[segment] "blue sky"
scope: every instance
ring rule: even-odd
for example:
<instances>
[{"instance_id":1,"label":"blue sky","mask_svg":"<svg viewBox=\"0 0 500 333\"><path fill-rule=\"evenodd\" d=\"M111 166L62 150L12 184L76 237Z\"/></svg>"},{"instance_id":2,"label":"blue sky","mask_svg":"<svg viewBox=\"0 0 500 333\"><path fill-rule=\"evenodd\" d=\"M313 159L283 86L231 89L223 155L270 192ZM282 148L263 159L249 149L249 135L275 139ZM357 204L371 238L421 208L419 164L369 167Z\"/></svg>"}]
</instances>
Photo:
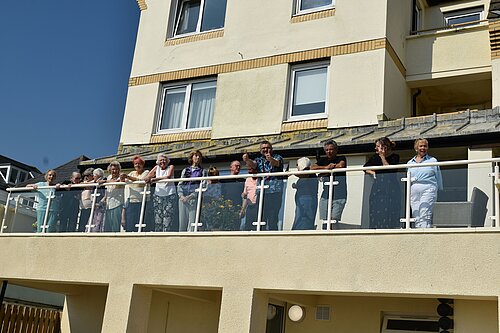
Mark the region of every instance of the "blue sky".
<instances>
[{"instance_id":1,"label":"blue sky","mask_svg":"<svg viewBox=\"0 0 500 333\"><path fill-rule=\"evenodd\" d=\"M118 145L140 12L135 0L16 0L5 3L0 13L0 154L37 167L42 171L58 166L80 155L86 155L91 158L106 156L116 153Z\"/></svg>"}]
</instances>

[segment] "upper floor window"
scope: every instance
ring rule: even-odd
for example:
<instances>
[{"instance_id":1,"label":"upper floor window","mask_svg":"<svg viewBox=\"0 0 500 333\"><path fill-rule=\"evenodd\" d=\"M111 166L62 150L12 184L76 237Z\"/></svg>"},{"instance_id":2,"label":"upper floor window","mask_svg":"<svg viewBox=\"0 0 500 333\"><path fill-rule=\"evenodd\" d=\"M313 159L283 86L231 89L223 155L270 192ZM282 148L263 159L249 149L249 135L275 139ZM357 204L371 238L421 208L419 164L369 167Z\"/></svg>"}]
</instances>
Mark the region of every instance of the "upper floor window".
<instances>
[{"instance_id":1,"label":"upper floor window","mask_svg":"<svg viewBox=\"0 0 500 333\"><path fill-rule=\"evenodd\" d=\"M326 115L327 85L328 72L329 64L325 63L319 63L315 64L292 66L290 86L290 98L288 112L288 120L296 120L316 118Z\"/></svg>"},{"instance_id":2,"label":"upper floor window","mask_svg":"<svg viewBox=\"0 0 500 333\"><path fill-rule=\"evenodd\" d=\"M226 8L226 4L227 0L178 0L177 13L175 20L174 36L177 36L192 33L197 33L222 28L224 27Z\"/></svg>"},{"instance_id":3,"label":"upper floor window","mask_svg":"<svg viewBox=\"0 0 500 333\"><path fill-rule=\"evenodd\" d=\"M205 129L211 127L215 104L216 80L195 81L174 85L165 85L162 89L158 126L157 131L191 129Z\"/></svg>"},{"instance_id":4,"label":"upper floor window","mask_svg":"<svg viewBox=\"0 0 500 333\"><path fill-rule=\"evenodd\" d=\"M483 12L484 10L482 6L478 7L470 8L465 9L447 12L444 13L445 24L446 26L459 25L465 25L468 23L474 24L483 19Z\"/></svg>"},{"instance_id":5,"label":"upper floor window","mask_svg":"<svg viewBox=\"0 0 500 333\"><path fill-rule=\"evenodd\" d=\"M301 14L310 12L329 8L334 6L335 4L335 0L296 0L296 14Z\"/></svg>"}]
</instances>

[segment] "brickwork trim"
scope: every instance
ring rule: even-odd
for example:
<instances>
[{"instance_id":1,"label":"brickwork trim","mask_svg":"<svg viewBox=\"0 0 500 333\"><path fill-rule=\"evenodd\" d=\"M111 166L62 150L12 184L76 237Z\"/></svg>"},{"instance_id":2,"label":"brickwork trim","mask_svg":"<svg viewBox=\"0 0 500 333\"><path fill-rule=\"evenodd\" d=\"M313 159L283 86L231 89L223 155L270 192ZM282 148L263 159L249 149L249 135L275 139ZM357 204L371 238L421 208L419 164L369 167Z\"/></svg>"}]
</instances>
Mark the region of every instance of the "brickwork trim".
<instances>
[{"instance_id":1,"label":"brickwork trim","mask_svg":"<svg viewBox=\"0 0 500 333\"><path fill-rule=\"evenodd\" d=\"M147 9L147 7L146 0L136 0L136 1L138 5L140 10L142 11Z\"/></svg>"},{"instance_id":2,"label":"brickwork trim","mask_svg":"<svg viewBox=\"0 0 500 333\"><path fill-rule=\"evenodd\" d=\"M335 9L327 9L329 10L325 10L311 13L307 14L303 14L294 16L291 18L290 23L297 23L314 20L333 16L335 15Z\"/></svg>"}]
</instances>

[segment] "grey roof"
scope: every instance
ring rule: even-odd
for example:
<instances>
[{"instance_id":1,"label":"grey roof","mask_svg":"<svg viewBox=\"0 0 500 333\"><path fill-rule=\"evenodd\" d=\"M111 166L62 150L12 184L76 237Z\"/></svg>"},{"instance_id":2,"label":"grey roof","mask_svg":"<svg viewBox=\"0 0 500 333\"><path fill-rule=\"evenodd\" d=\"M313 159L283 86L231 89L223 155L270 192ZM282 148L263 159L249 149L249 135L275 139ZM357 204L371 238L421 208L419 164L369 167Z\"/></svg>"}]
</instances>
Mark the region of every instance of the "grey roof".
<instances>
[{"instance_id":1,"label":"grey roof","mask_svg":"<svg viewBox=\"0 0 500 333\"><path fill-rule=\"evenodd\" d=\"M18 161L10 158L3 155L0 155L0 166L13 166L17 168L25 171L30 172L35 176L41 174L40 170L39 169L35 167ZM4 181L2 177L0 177L0 189L4 190L10 186Z\"/></svg>"},{"instance_id":2,"label":"grey roof","mask_svg":"<svg viewBox=\"0 0 500 333\"><path fill-rule=\"evenodd\" d=\"M74 171L79 171L79 165L83 162L90 159L82 154L81 156L67 162L62 165L55 168L54 169L57 175L56 182L61 183L69 179ZM27 184L31 184L36 183L41 181L45 181L44 174L41 174L36 177L16 185L16 187L23 187L27 185Z\"/></svg>"},{"instance_id":3,"label":"grey roof","mask_svg":"<svg viewBox=\"0 0 500 333\"><path fill-rule=\"evenodd\" d=\"M113 160L117 160L122 163L131 165L131 159L137 153L152 164L159 152L164 152L173 160L185 160L190 151L196 149L201 151L204 156L212 160L227 161L240 157L243 152L259 152L259 143L265 139L273 143L274 150L285 156L294 157L312 155L314 151L320 149L325 141L333 138L338 144L343 153L351 153L372 152L374 139L385 136L398 143L398 147L411 147L415 138L424 137L433 142L433 146L449 146L451 141L455 144L468 145L474 143L498 142L500 131L500 108L482 110L471 110L442 114L438 114L385 121L381 121L375 125L360 126L330 129L304 130L283 133L275 135L211 140L198 140L177 142L161 144L151 144L124 146L118 154L82 162L80 167L94 165L103 167Z\"/></svg>"}]
</instances>

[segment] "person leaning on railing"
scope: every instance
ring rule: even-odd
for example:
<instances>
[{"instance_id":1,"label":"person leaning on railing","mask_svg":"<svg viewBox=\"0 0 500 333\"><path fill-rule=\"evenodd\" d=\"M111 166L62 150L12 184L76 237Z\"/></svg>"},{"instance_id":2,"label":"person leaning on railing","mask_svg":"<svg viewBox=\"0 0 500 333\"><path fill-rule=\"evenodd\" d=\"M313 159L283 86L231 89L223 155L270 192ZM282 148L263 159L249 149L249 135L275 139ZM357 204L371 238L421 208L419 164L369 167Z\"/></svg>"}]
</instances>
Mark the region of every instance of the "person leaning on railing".
<instances>
[{"instance_id":1,"label":"person leaning on railing","mask_svg":"<svg viewBox=\"0 0 500 333\"><path fill-rule=\"evenodd\" d=\"M392 169L388 170L365 170L366 173L372 175L374 179L369 198L369 204L370 228L383 229L400 227L400 208L401 204L400 187L400 183L397 176L397 170ZM375 141L375 149L376 153L365 163L364 167L373 166L377 166L394 165L399 164L400 159L398 154L392 153L396 144L386 137L382 137Z\"/></svg>"},{"instance_id":2,"label":"person leaning on railing","mask_svg":"<svg viewBox=\"0 0 500 333\"><path fill-rule=\"evenodd\" d=\"M317 207L318 205L317 197L318 191L318 182L314 174L308 174L304 175L298 175L298 181L291 186L296 189L295 200L296 205L294 222L291 230L313 230L315 221ZM302 171L309 170L311 166L311 162L309 158L303 157L297 160L298 171Z\"/></svg>"},{"instance_id":3,"label":"person leaning on railing","mask_svg":"<svg viewBox=\"0 0 500 333\"><path fill-rule=\"evenodd\" d=\"M416 219L415 224L415 228L428 228L432 226L432 213L434 205L437 199L438 190L442 190L443 186L441 172L439 166L430 166L424 167L410 168L411 182L411 202L412 216ZM433 163L437 162L437 159L428 155L428 140L421 138L415 140L414 147L416 154L413 158L409 160L407 164Z\"/></svg>"},{"instance_id":4,"label":"person leaning on railing","mask_svg":"<svg viewBox=\"0 0 500 333\"><path fill-rule=\"evenodd\" d=\"M104 232L120 232L120 225L124 225L124 185L106 185L106 210L104 224ZM117 161L112 161L107 168L110 173L105 181L109 183L124 182L126 177L121 173L121 164Z\"/></svg>"},{"instance_id":5,"label":"person leaning on railing","mask_svg":"<svg viewBox=\"0 0 500 333\"><path fill-rule=\"evenodd\" d=\"M80 215L78 227L78 232L84 232L86 227L89 222L92 206L92 194L94 190L94 187L86 187L81 191L80 200ZM83 183L93 183L93 174L94 168L88 168L82 173L83 179Z\"/></svg>"},{"instance_id":6,"label":"person leaning on railing","mask_svg":"<svg viewBox=\"0 0 500 333\"><path fill-rule=\"evenodd\" d=\"M192 231L193 229L192 225L195 221L198 195L196 191L199 187L200 181L183 181L178 183L179 207L179 231ZM181 178L207 177L207 171L201 166L202 158L203 158L202 154L198 149L190 153L188 160L189 165L181 171Z\"/></svg>"},{"instance_id":7,"label":"person leaning on railing","mask_svg":"<svg viewBox=\"0 0 500 333\"><path fill-rule=\"evenodd\" d=\"M103 187L99 187L97 190L97 196L95 200L95 204L93 216L92 221L93 226L90 231L95 232L100 232L104 231L104 223L106 208L106 189ZM98 183L105 183L104 176L104 171L100 168L96 168L93 172L93 182Z\"/></svg>"},{"instance_id":8,"label":"person leaning on railing","mask_svg":"<svg viewBox=\"0 0 500 333\"><path fill-rule=\"evenodd\" d=\"M154 231L159 232L165 232L178 231L178 226L176 222L176 214L178 207L178 199L175 184L172 182L161 182L156 183L155 190L153 197L154 215ZM169 164L170 160L166 154L161 153L157 155L156 165L149 173L146 178L146 182L156 182L162 180L174 178L174 165Z\"/></svg>"},{"instance_id":9,"label":"person leaning on railing","mask_svg":"<svg viewBox=\"0 0 500 333\"><path fill-rule=\"evenodd\" d=\"M144 184L130 184L128 187L128 197L125 203L125 230L128 232L137 231L136 223L139 223L143 197L142 191L144 190ZM145 180L149 173L149 170L144 170L145 162L143 158L137 155L132 158L134 170L127 174L121 176L128 182L133 182L143 180ZM144 213L144 217L143 221L147 224L145 230L149 231L150 227L148 221L149 213L147 208Z\"/></svg>"},{"instance_id":10,"label":"person leaning on railing","mask_svg":"<svg viewBox=\"0 0 500 333\"><path fill-rule=\"evenodd\" d=\"M271 177L273 176L264 178L265 184L269 186L264 193L263 220L267 221L267 230L278 230L279 212L282 205L283 181L277 177ZM245 153L242 158L249 169L252 168L256 169L258 173L264 173L283 172L283 158L278 154L273 153L272 144L268 141L261 141L260 148L261 155L253 160L249 158L249 154Z\"/></svg>"},{"instance_id":11,"label":"person leaning on railing","mask_svg":"<svg viewBox=\"0 0 500 333\"><path fill-rule=\"evenodd\" d=\"M59 232L75 232L77 223L78 215L80 208L81 188L71 188L71 185L75 184L79 184L81 181L81 175L79 171L74 171L71 176L69 180L64 181L62 184L67 186L65 191L61 192L60 206L61 206L59 217Z\"/></svg>"},{"instance_id":12,"label":"person leaning on railing","mask_svg":"<svg viewBox=\"0 0 500 333\"><path fill-rule=\"evenodd\" d=\"M49 209L48 207L47 222L47 232L57 232L56 228L58 215L59 211L59 198L55 194L55 190L59 189L60 185L59 183L55 184L56 176L56 171L50 168L45 174L45 182L39 182L35 184L30 184L26 186L37 190L37 206L36 210L37 216L37 232L42 232L42 227L44 223L46 213L47 211L48 199L51 195L52 197ZM39 187L44 187L47 186L55 186L55 188L47 189L39 189Z\"/></svg>"}]
</instances>

